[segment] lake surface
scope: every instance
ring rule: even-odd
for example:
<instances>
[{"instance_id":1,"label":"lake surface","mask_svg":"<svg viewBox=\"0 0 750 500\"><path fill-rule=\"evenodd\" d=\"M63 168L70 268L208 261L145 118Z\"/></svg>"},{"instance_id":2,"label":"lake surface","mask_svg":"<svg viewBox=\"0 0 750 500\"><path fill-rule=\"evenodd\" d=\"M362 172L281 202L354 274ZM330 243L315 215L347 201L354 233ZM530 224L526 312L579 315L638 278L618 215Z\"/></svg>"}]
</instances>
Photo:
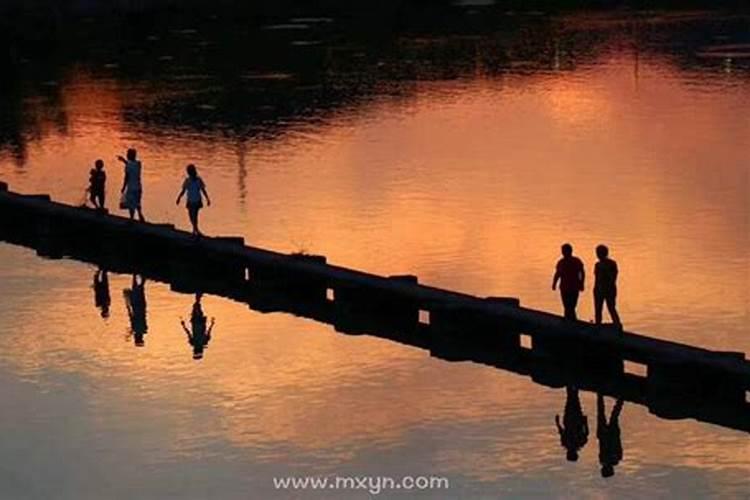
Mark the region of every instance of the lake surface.
<instances>
[{"instance_id":1,"label":"lake surface","mask_svg":"<svg viewBox=\"0 0 750 500\"><path fill-rule=\"evenodd\" d=\"M215 203L201 214L205 233L242 236L254 246L327 255L330 262L381 274L417 274L421 282L480 295L515 296L528 306L560 313L559 296L549 288L561 242L571 241L592 278L595 245L607 242L620 268L620 313L628 330L718 350L750 352L750 17L724 12L545 15L541 13L489 13L467 6L450 21L383 34L350 35L342 19L292 19L255 29L217 17L200 23L168 18L132 30L83 21L67 44L49 53L21 53L0 100L0 178L20 193L49 193L55 200L80 204L93 160L106 160L109 205L115 204L123 174L115 156L135 146L144 162L144 212L148 218L189 227L184 209L174 204L186 163L196 162ZM263 314L220 297L204 296L202 309L217 322L203 360L195 361L179 320L189 317L194 298L159 283L146 282L148 333L137 347L122 292L132 288L131 276L109 275L111 306L106 319L95 305L92 283L96 269L80 262L43 260L29 250L0 243L1 382L5 408L0 414L0 498L367 498L367 491L289 491L274 489L274 476L441 476L450 480L450 489L409 492L425 498L572 497L746 497L750 492L750 443L747 433L689 420L664 420L626 402L620 418L624 454L612 478L601 478L596 429L596 394L580 393L591 431L577 462L567 461L553 420L565 407L566 390L543 387L520 375L472 363L451 363L382 338L338 334L330 326L284 314ZM589 291L580 298L579 317L594 318ZM379 498L406 497L404 491L383 491ZM606 397L607 414L616 401Z\"/></svg>"}]
</instances>

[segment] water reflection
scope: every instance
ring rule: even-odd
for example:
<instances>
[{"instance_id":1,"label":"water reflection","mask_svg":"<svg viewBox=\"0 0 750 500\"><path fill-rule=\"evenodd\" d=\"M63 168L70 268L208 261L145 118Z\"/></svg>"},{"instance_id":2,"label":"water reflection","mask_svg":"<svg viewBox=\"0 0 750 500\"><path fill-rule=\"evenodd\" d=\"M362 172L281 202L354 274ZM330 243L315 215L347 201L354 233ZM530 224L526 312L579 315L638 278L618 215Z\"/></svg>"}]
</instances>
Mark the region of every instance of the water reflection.
<instances>
[{"instance_id":1,"label":"water reflection","mask_svg":"<svg viewBox=\"0 0 750 500\"><path fill-rule=\"evenodd\" d=\"M588 441L589 430L587 417L583 412L577 388L571 386L567 386L565 408L561 425L559 414L555 416L555 422L560 438L561 445L566 449L566 457L568 461L578 461L580 450L585 446Z\"/></svg>"},{"instance_id":2,"label":"water reflection","mask_svg":"<svg viewBox=\"0 0 750 500\"><path fill-rule=\"evenodd\" d=\"M148 160L146 201L155 221L183 221L173 210L173 185L187 161L203 161L221 200L203 222L212 234L241 234L254 244L275 249L321 251L339 263L384 274L414 272L427 283L483 294L515 294L532 307L557 310L559 298L549 292L549 267L562 236L585 248L611 241L625 272L620 309L634 329L718 349L747 351L747 255L747 115L748 61L729 46L747 42L747 20L705 15L678 18L660 15L633 19L608 16L539 17L535 20L473 18L489 30L406 27L396 39L347 40L315 33L321 44L293 47L280 29L233 36L234 49L199 25L196 33L171 33L174 21L161 19L119 33L93 50L88 42L53 61L20 63L12 78L21 83L0 97L0 173L18 191L51 193L54 198L72 202L82 191L70 174L98 156L112 158L125 143L137 146ZM435 462L477 481L553 477L554 489L575 481L554 468L564 460L555 445L551 411L575 387L582 416L593 406L592 393L630 402L627 418L628 460L619 465L614 413L606 424L600 465L618 468L617 480L605 483L615 492L618 484L695 488L699 471L747 469L745 436L708 426L657 419L692 418L748 432L748 407L728 408L698 397L681 400L651 393L645 377L611 377L560 369L558 361L506 356L493 350L429 336L422 328L409 333L339 309L254 288L218 290L200 282L179 291L215 293L240 301L225 310L202 298L199 305L221 318L221 340L199 366L189 360L184 336L156 335L138 355L121 360L115 347L92 342L60 347L53 338L26 336L7 364L37 373L59 362L66 375L82 356L126 374L121 380L98 385L90 396L106 416L135 400L149 408L156 397L182 414L157 429L179 436L172 450L180 456L200 453L228 440L238 456L256 448L267 461L301 455L316 465L352 461L352 448L397 450L361 460L362 470L415 453L410 464ZM181 367L180 361L216 376L187 404L166 376L138 395L108 399L107 388ZM155 284L149 288L150 328L173 332L189 304ZM322 328L314 340L295 333L300 323L243 316L249 302L254 311L282 311L321 321L342 333L369 333L377 338L341 338ZM143 274L152 284L159 272L112 259L87 259L112 272L99 277L99 285L121 273ZM203 429L199 449L188 415L200 414L204 402L222 431ZM146 293L143 287L143 314L121 313L131 330L146 330ZM249 321L263 321L280 346L246 330ZM567 470L595 485L596 466L571 465ZM110 435L131 438L143 430L130 423L112 426ZM685 430L692 431L686 454L673 449ZM580 301L579 316L594 319L591 300ZM593 443L583 448L579 460L597 459ZM49 285L28 278L30 297ZM8 330L23 331L23 308ZM351 363L336 356L360 346ZM121 303L113 305L111 323L117 322ZM11 290L15 270L2 273ZM78 369L92 378L102 375L84 366ZM84 315L70 329L89 327ZM83 301L93 315L89 288ZM352 415L367 415L367 427Z\"/></svg>"},{"instance_id":3,"label":"water reflection","mask_svg":"<svg viewBox=\"0 0 750 500\"><path fill-rule=\"evenodd\" d=\"M142 275L133 274L130 288L123 291L124 298L130 323L130 331L127 337L132 337L135 347L143 347L145 344L144 336L148 333L145 286L146 280Z\"/></svg>"},{"instance_id":4,"label":"water reflection","mask_svg":"<svg viewBox=\"0 0 750 500\"><path fill-rule=\"evenodd\" d=\"M110 313L111 298L110 293L108 273L106 269L99 268L95 273L93 279L94 301L96 306L100 311L102 318L108 318Z\"/></svg>"},{"instance_id":5,"label":"water reflection","mask_svg":"<svg viewBox=\"0 0 750 500\"><path fill-rule=\"evenodd\" d=\"M204 351L212 337L212 331L216 321L212 316L210 324L207 324L207 318L203 311L201 301L203 294L199 292L195 294L195 301L192 307L190 318L190 327L189 329L184 320L181 320L181 326L187 336L188 342L192 347L194 360L198 360L203 359Z\"/></svg>"},{"instance_id":6,"label":"water reflection","mask_svg":"<svg viewBox=\"0 0 750 500\"><path fill-rule=\"evenodd\" d=\"M614 467L619 464L623 457L623 450L619 423L619 419L624 403L623 399L618 398L612 409L609 420L607 420L604 397L601 393L597 393L597 423L596 434L599 444L599 459L601 466L601 473L602 477L607 478L613 476L615 472Z\"/></svg>"}]
</instances>

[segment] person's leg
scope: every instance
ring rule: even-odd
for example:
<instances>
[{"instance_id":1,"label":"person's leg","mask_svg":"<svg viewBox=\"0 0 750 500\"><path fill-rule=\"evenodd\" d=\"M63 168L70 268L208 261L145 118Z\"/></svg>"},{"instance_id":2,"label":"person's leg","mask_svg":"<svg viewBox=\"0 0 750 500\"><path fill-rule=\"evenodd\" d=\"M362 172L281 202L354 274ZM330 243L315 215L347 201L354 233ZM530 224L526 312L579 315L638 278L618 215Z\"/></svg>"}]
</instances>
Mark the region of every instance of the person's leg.
<instances>
[{"instance_id":1,"label":"person's leg","mask_svg":"<svg viewBox=\"0 0 750 500\"><path fill-rule=\"evenodd\" d=\"M595 324L601 324L602 320L602 312L604 299L601 293L597 293L595 290L594 295L595 317Z\"/></svg>"},{"instance_id":2,"label":"person's leg","mask_svg":"<svg viewBox=\"0 0 750 500\"><path fill-rule=\"evenodd\" d=\"M198 210L196 206L190 205L188 208L188 213L190 222L192 226L192 230L193 234L198 235L198 223L197 219L198 215Z\"/></svg>"},{"instance_id":3,"label":"person's leg","mask_svg":"<svg viewBox=\"0 0 750 500\"><path fill-rule=\"evenodd\" d=\"M135 209L131 207L128 207L129 217L132 221L134 219Z\"/></svg>"},{"instance_id":4,"label":"person's leg","mask_svg":"<svg viewBox=\"0 0 750 500\"><path fill-rule=\"evenodd\" d=\"M620 326L621 324L620 318L618 313L616 309L616 295L611 295L606 298L606 302L609 314L612 320L615 325Z\"/></svg>"},{"instance_id":5,"label":"person's leg","mask_svg":"<svg viewBox=\"0 0 750 500\"><path fill-rule=\"evenodd\" d=\"M202 235L199 228L199 214L201 207L202 206L198 205L194 210L195 211L194 216L194 226L196 234L201 235Z\"/></svg>"},{"instance_id":6,"label":"person's leg","mask_svg":"<svg viewBox=\"0 0 750 500\"><path fill-rule=\"evenodd\" d=\"M102 191L102 192L99 193L99 204L101 209L104 209L105 207L105 201L106 193Z\"/></svg>"},{"instance_id":7,"label":"person's leg","mask_svg":"<svg viewBox=\"0 0 750 500\"><path fill-rule=\"evenodd\" d=\"M579 295L578 289L573 291L569 292L570 299L571 319L573 320L577 320L577 315L576 311Z\"/></svg>"},{"instance_id":8,"label":"person's leg","mask_svg":"<svg viewBox=\"0 0 750 500\"><path fill-rule=\"evenodd\" d=\"M576 309L578 297L578 291L566 291L561 293L562 300L564 307L564 317L569 320L577 320Z\"/></svg>"},{"instance_id":9,"label":"person's leg","mask_svg":"<svg viewBox=\"0 0 750 500\"><path fill-rule=\"evenodd\" d=\"M562 290L560 290L560 296L564 311L564 317L569 320L569 305L568 294Z\"/></svg>"},{"instance_id":10,"label":"person's leg","mask_svg":"<svg viewBox=\"0 0 750 500\"><path fill-rule=\"evenodd\" d=\"M142 211L142 190L138 190L134 192L134 201L137 211L140 222L145 222L145 218Z\"/></svg>"}]
</instances>

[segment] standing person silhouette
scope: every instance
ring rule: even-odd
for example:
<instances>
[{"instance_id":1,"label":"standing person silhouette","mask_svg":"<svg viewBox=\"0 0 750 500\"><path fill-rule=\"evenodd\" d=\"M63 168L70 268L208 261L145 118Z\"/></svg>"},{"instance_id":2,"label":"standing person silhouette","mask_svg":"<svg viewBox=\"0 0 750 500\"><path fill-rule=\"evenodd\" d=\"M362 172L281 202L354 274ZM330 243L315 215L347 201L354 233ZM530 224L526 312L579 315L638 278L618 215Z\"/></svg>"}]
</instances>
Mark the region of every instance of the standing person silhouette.
<instances>
[{"instance_id":1,"label":"standing person silhouette","mask_svg":"<svg viewBox=\"0 0 750 500\"><path fill-rule=\"evenodd\" d=\"M573 248L569 243L565 243L561 247L562 258L558 261L552 284L552 290L556 290L558 280L560 283L560 294L564 309L564 317L569 320L577 320L576 309L580 292L584 290L585 273L582 261L577 257L573 256Z\"/></svg>"},{"instance_id":2,"label":"standing person silhouette","mask_svg":"<svg viewBox=\"0 0 750 500\"><path fill-rule=\"evenodd\" d=\"M131 333L134 339L135 346L140 347L145 346L144 337L148 330L146 310L145 283L146 279L141 276L139 284L138 277L135 273L132 277L131 289L127 289L123 292L130 321Z\"/></svg>"},{"instance_id":3,"label":"standing person silhouette","mask_svg":"<svg viewBox=\"0 0 750 500\"><path fill-rule=\"evenodd\" d=\"M622 329L622 325L616 306L618 267L616 262L609 258L609 250L607 246L599 244L596 248L596 254L599 260L595 265L594 271L595 275L594 297L595 313L595 320L596 324L602 324L602 311L605 301L611 318L615 326Z\"/></svg>"},{"instance_id":4,"label":"standing person silhouette","mask_svg":"<svg viewBox=\"0 0 750 500\"><path fill-rule=\"evenodd\" d=\"M104 170L104 161L98 158L95 162L95 167L90 170L89 183L89 199L95 208L100 211L104 209L105 205L105 197L106 173Z\"/></svg>"},{"instance_id":5,"label":"standing person silhouette","mask_svg":"<svg viewBox=\"0 0 750 500\"><path fill-rule=\"evenodd\" d=\"M198 226L198 220L199 212L203 205L203 200L204 195L208 206L212 205L211 204L210 198L206 190L205 183L197 173L196 165L190 164L186 167L187 176L183 183L182 188L177 198L176 202L177 206L187 192L187 200L186 205L192 228L193 235L199 236L202 235Z\"/></svg>"},{"instance_id":6,"label":"standing person silhouette","mask_svg":"<svg viewBox=\"0 0 750 500\"><path fill-rule=\"evenodd\" d=\"M599 393L597 396L597 438L599 442L599 459L601 466L601 473L602 477L607 478L614 475L614 467L623 459L623 452L619 422L619 417L623 407L623 399L618 399L613 407L609 421L607 423L605 405L603 395Z\"/></svg>"},{"instance_id":7,"label":"standing person silhouette","mask_svg":"<svg viewBox=\"0 0 750 500\"><path fill-rule=\"evenodd\" d=\"M563 419L563 423L561 426L559 414L555 416L555 422L560 438L561 444L567 451L566 458L570 461L577 461L579 452L587 443L589 432L587 416L583 413L577 387L570 386L566 386L566 401Z\"/></svg>"},{"instance_id":8,"label":"standing person silhouette","mask_svg":"<svg viewBox=\"0 0 750 500\"><path fill-rule=\"evenodd\" d=\"M207 327L207 318L203 312L201 302L202 294L197 292L192 309L190 322L191 324L191 329L188 328L184 320L181 320L181 325L188 338L189 343L193 349L193 360L202 360L204 351L211 339L212 332L215 322L214 318L211 319L211 323Z\"/></svg>"},{"instance_id":9,"label":"standing person silhouette","mask_svg":"<svg viewBox=\"0 0 750 500\"><path fill-rule=\"evenodd\" d=\"M132 220L136 211L141 222L145 221L142 211L141 203L142 201L142 184L141 180L142 164L137 158L137 152L134 148L127 149L126 158L118 155L118 160L124 163L124 177L121 192L124 196L123 201L123 208L128 208L130 219Z\"/></svg>"},{"instance_id":10,"label":"standing person silhouette","mask_svg":"<svg viewBox=\"0 0 750 500\"><path fill-rule=\"evenodd\" d=\"M111 301L108 277L108 273L106 270L99 268L94 275L93 283L95 306L100 309L102 318L109 318Z\"/></svg>"}]
</instances>

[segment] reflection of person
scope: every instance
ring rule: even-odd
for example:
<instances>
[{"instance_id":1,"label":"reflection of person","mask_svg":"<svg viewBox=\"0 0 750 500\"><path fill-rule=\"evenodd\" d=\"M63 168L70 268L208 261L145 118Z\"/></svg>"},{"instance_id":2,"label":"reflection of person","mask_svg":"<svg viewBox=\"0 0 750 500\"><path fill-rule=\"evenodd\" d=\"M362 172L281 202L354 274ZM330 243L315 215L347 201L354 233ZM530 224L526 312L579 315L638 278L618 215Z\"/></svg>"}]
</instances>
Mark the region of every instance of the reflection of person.
<instances>
[{"instance_id":1,"label":"reflection of person","mask_svg":"<svg viewBox=\"0 0 750 500\"><path fill-rule=\"evenodd\" d=\"M124 176L123 185L120 192L124 194L124 206L121 208L128 208L130 219L133 219L137 210L140 222L145 220L143 215L141 206L142 194L142 185L141 180L142 164L137 158L137 151L132 148L127 150L126 157L118 156L118 160L124 163Z\"/></svg>"},{"instance_id":2,"label":"reflection of person","mask_svg":"<svg viewBox=\"0 0 750 500\"><path fill-rule=\"evenodd\" d=\"M106 173L104 170L104 162L99 158L95 163L95 167L90 170L89 183L89 199L95 208L100 210L104 209L105 203L105 197Z\"/></svg>"},{"instance_id":3,"label":"reflection of person","mask_svg":"<svg viewBox=\"0 0 750 500\"><path fill-rule=\"evenodd\" d=\"M93 283L95 306L100 309L102 318L108 318L111 301L108 278L108 271L99 268L94 275Z\"/></svg>"},{"instance_id":4,"label":"reflection of person","mask_svg":"<svg viewBox=\"0 0 750 500\"><path fill-rule=\"evenodd\" d=\"M607 246L599 244L596 248L596 254L599 260L595 266L595 284L594 288L595 318L596 324L601 324L602 320L602 311L605 301L613 323L618 327L622 327L620 319L616 307L618 267L616 262L609 258L609 251Z\"/></svg>"},{"instance_id":5,"label":"reflection of person","mask_svg":"<svg viewBox=\"0 0 750 500\"><path fill-rule=\"evenodd\" d=\"M587 443L589 431L587 417L583 413L577 389L571 386L566 386L567 395L563 419L563 423L561 426L559 414L555 416L555 422L560 436L561 444L567 451L566 457L570 461L577 461L579 452Z\"/></svg>"},{"instance_id":6,"label":"reflection of person","mask_svg":"<svg viewBox=\"0 0 750 500\"><path fill-rule=\"evenodd\" d=\"M139 284L137 275L133 275L131 289L127 289L123 292L130 321L131 330L131 334L134 338L134 342L136 346L141 347L144 345L144 336L148 330L146 314L145 278L141 277Z\"/></svg>"},{"instance_id":7,"label":"reflection of person","mask_svg":"<svg viewBox=\"0 0 750 500\"><path fill-rule=\"evenodd\" d=\"M564 243L561 248L562 258L558 261L551 288L555 291L558 281L560 282L560 292L562 301L564 308L564 315L566 319L577 320L576 309L578 301L579 293L584 290L585 271L582 261L577 257L573 256L573 249L570 244Z\"/></svg>"},{"instance_id":8,"label":"reflection of person","mask_svg":"<svg viewBox=\"0 0 750 500\"><path fill-rule=\"evenodd\" d=\"M605 478L610 477L614 475L614 467L623 459L623 452L619 422L619 417L623 407L623 399L618 399L614 406L608 423L606 419L606 413L603 395L597 394L597 438L599 442L599 458L601 466L601 475Z\"/></svg>"},{"instance_id":9,"label":"reflection of person","mask_svg":"<svg viewBox=\"0 0 750 500\"><path fill-rule=\"evenodd\" d=\"M183 183L182 188L175 203L179 205L183 196L187 193L187 200L186 204L190 221L192 225L192 231L194 235L201 235L198 226L198 218L200 209L203 207L203 198L204 196L209 207L211 204L210 198L206 190L205 184L203 180L197 173L195 165L191 164L186 167L187 176Z\"/></svg>"},{"instance_id":10,"label":"reflection of person","mask_svg":"<svg viewBox=\"0 0 750 500\"><path fill-rule=\"evenodd\" d=\"M203 312L201 303L202 293L197 293L192 309L190 322L192 328L188 328L184 320L181 321L181 325L187 336L189 344L193 347L193 359L198 360L202 359L204 350L211 339L212 332L215 322L214 318L211 319L211 323L207 327L207 318Z\"/></svg>"}]
</instances>

